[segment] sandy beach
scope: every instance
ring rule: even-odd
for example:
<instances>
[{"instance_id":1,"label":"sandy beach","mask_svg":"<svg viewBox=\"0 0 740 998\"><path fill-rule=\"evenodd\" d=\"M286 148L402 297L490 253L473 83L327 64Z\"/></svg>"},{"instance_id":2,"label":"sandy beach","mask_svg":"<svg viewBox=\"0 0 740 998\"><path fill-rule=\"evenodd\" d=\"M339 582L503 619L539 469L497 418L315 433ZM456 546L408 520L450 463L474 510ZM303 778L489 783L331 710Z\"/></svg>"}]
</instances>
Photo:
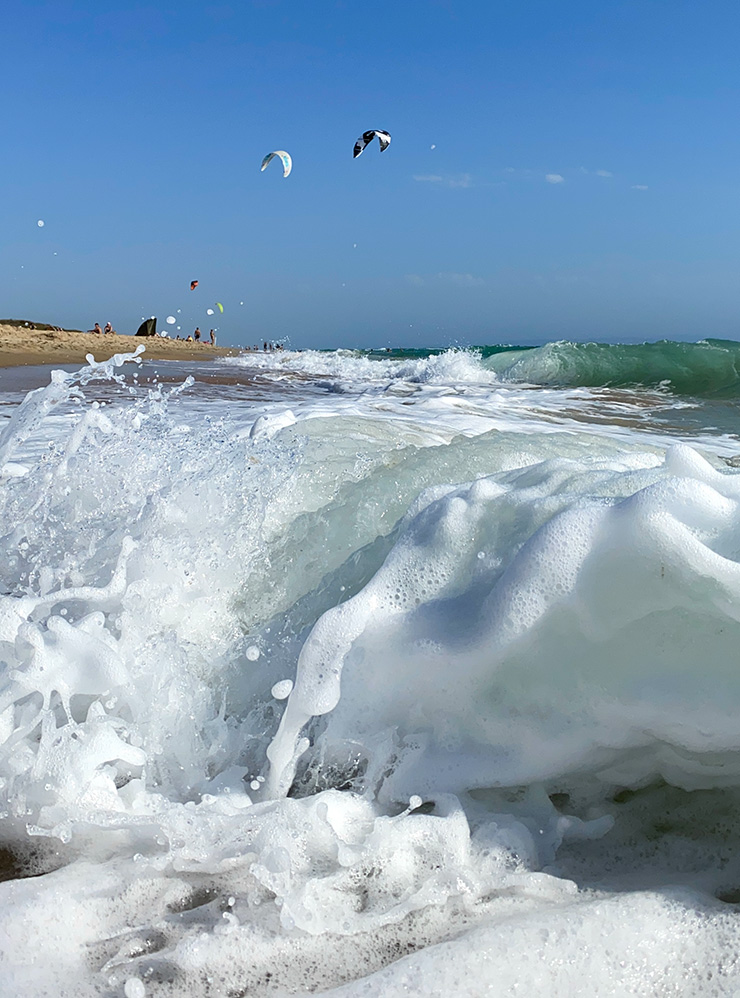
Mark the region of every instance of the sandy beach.
<instances>
[{"instance_id":1,"label":"sandy beach","mask_svg":"<svg viewBox=\"0 0 740 998\"><path fill-rule=\"evenodd\" d=\"M87 354L92 353L97 361L109 359L113 354L133 351L140 344L146 346L146 358L158 360L185 360L190 359L207 360L217 356L235 356L241 352L238 348L212 346L208 343L191 343L159 337L139 337L127 335L102 335L76 331L35 329L0 323L0 367L28 365L84 363Z\"/></svg>"}]
</instances>

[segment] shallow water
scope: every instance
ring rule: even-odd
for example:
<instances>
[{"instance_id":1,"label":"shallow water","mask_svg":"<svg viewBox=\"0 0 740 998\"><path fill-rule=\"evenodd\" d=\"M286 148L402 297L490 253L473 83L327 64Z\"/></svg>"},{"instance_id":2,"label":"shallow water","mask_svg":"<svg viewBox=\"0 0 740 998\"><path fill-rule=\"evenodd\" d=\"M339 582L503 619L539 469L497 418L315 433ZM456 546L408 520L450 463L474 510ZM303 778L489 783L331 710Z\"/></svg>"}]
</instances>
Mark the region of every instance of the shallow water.
<instances>
[{"instance_id":1,"label":"shallow water","mask_svg":"<svg viewBox=\"0 0 740 998\"><path fill-rule=\"evenodd\" d=\"M0 372L0 549L3 554L0 611L0 934L6 993L17 995L409 995L734 995L738 990L740 703L740 483L734 401L673 392L668 385L535 385L503 377L480 352L401 356L285 351L203 365L110 363L73 372Z\"/></svg>"}]
</instances>

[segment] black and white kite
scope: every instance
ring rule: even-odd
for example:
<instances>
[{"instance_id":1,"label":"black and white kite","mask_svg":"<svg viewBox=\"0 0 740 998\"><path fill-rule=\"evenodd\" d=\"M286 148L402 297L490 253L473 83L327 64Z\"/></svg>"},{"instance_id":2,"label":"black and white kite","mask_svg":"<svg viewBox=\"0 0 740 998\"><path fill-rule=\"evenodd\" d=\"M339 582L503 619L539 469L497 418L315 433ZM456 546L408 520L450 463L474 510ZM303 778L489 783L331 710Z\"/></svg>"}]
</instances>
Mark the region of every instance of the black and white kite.
<instances>
[{"instance_id":1,"label":"black and white kite","mask_svg":"<svg viewBox=\"0 0 740 998\"><path fill-rule=\"evenodd\" d=\"M381 130L370 130L364 132L357 140L354 145L353 158L358 157L371 142L376 138L378 139L381 153L386 150L391 141L391 136L388 132Z\"/></svg>"}]
</instances>

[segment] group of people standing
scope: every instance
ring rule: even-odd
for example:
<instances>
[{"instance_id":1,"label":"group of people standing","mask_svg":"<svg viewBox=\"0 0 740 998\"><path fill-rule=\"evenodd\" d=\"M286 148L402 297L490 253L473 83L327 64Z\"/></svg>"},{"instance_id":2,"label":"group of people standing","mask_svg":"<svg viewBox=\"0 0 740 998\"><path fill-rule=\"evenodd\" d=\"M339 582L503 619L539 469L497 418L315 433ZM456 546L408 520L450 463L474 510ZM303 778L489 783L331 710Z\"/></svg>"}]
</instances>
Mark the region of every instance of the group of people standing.
<instances>
[{"instance_id":1,"label":"group of people standing","mask_svg":"<svg viewBox=\"0 0 740 998\"><path fill-rule=\"evenodd\" d=\"M104 335L111 334L116 334L116 331L108 321L103 329L97 321L92 329L87 332ZM193 334L187 336L184 342L201 342L203 335L199 327L196 327ZM284 349L281 343L265 342L262 349L265 352ZM209 334L210 345L216 347L216 336L215 329L210 329ZM252 347L247 346L245 350L258 352L261 348L256 344ZM180 341L180 335L175 338Z\"/></svg>"},{"instance_id":2,"label":"group of people standing","mask_svg":"<svg viewBox=\"0 0 740 998\"><path fill-rule=\"evenodd\" d=\"M193 335L186 338L185 342L201 342L202 333L199 327L196 327ZM215 330L211 329L209 334L210 344L215 347L216 344L216 337Z\"/></svg>"}]
</instances>

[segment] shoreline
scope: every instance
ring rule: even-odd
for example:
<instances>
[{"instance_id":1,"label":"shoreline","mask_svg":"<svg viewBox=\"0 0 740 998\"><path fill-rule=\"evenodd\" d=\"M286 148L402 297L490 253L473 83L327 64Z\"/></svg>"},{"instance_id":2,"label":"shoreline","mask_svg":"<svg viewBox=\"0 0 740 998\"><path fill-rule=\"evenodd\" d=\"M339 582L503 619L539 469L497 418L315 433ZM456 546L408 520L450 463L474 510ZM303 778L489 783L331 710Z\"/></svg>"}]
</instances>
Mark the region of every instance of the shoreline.
<instances>
[{"instance_id":1,"label":"shoreline","mask_svg":"<svg viewBox=\"0 0 740 998\"><path fill-rule=\"evenodd\" d=\"M85 363L87 354L92 353L98 362L110 359L114 354L132 352L140 345L144 345L146 349L144 356L147 360L190 360L209 361L216 357L237 356L242 352L241 348L212 346L208 343L198 343L159 337L138 337L131 335L103 335L78 331L35 329L14 325L0 324L0 368L22 366Z\"/></svg>"}]
</instances>

